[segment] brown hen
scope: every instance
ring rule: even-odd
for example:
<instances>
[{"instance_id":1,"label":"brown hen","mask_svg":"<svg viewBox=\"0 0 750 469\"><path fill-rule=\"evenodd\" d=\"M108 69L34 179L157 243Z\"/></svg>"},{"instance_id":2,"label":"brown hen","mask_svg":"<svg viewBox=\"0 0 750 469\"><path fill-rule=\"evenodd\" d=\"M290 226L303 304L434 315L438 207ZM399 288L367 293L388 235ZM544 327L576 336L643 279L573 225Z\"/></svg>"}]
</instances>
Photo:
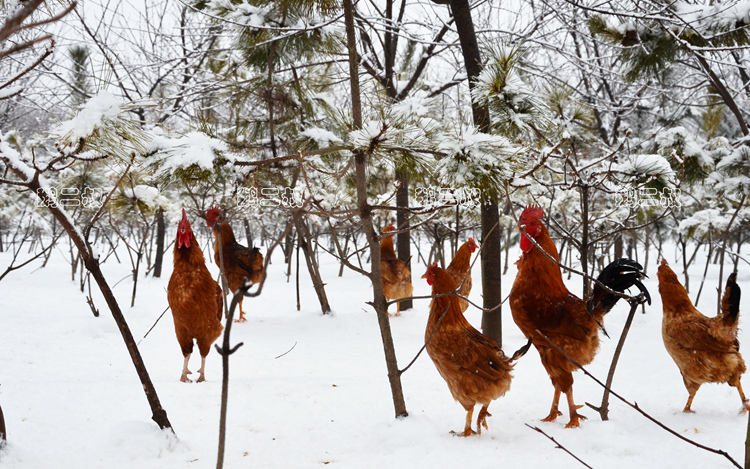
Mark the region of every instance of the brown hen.
<instances>
[{"instance_id":1,"label":"brown hen","mask_svg":"<svg viewBox=\"0 0 750 469\"><path fill-rule=\"evenodd\" d=\"M695 308L677 277L663 259L658 269L659 289L663 305L662 336L666 349L677 365L679 369L689 396L683 411L690 412L693 399L701 385L708 382L725 383L737 388L742 404L742 413L750 409L750 405L743 392L740 380L741 375L747 370L739 349L739 342L737 338L737 323L739 312L740 289L736 282L736 273L731 274L727 281L720 314L711 318L705 316Z\"/></svg>"},{"instance_id":2,"label":"brown hen","mask_svg":"<svg viewBox=\"0 0 750 469\"><path fill-rule=\"evenodd\" d=\"M453 397L463 406L467 413L464 430L458 434L464 436L481 433L482 427L487 428L486 418L492 415L488 411L489 404L503 395L509 390L512 377L513 362L528 350L530 343L514 354L513 358L508 358L494 340L483 335L466 320L461 310L458 297L455 294L432 298L425 335L426 350L440 374L446 382ZM458 287L451 275L433 263L423 276L432 287L432 296L451 292ZM482 405L477 418L477 433L471 428L473 412L476 404Z\"/></svg>"},{"instance_id":3,"label":"brown hen","mask_svg":"<svg viewBox=\"0 0 750 469\"><path fill-rule=\"evenodd\" d=\"M212 343L220 336L223 329L221 322L223 302L223 296L220 287L212 277L205 264L205 259L193 233L183 208L183 217L179 224L174 249L174 268L168 284L167 297L174 321L176 335L184 357L183 371L180 380L184 382L191 382L186 376L191 373L188 369L188 363L196 340L201 357L198 382L205 381L205 362Z\"/></svg>"}]
</instances>

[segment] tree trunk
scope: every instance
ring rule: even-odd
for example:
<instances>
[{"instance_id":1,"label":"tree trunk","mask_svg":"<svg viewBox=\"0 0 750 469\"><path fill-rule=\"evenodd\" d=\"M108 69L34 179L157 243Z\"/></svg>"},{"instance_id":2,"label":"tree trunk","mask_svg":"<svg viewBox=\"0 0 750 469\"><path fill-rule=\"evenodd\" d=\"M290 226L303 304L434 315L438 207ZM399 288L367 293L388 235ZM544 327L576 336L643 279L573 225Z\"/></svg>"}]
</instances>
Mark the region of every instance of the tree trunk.
<instances>
[{"instance_id":1,"label":"tree trunk","mask_svg":"<svg viewBox=\"0 0 750 469\"><path fill-rule=\"evenodd\" d=\"M581 271L585 274L589 274L588 268L589 250L589 187L581 184L581 210L582 236L580 246L580 253ZM583 284L582 293L582 298L588 298L590 290L590 282L585 276L582 279Z\"/></svg>"},{"instance_id":2,"label":"tree trunk","mask_svg":"<svg viewBox=\"0 0 750 469\"><path fill-rule=\"evenodd\" d=\"M81 236L66 214L57 204L54 198L50 196L46 187L41 187L38 174L30 180L26 181L30 190L38 195L48 209L65 230L77 248L84 264L96 281L108 305L123 338L142 385L152 411L152 418L161 429L173 429L162 406L128 325L112 291L107 282L100 268L98 259L93 257L91 248ZM18 174L22 179L26 180L25 174Z\"/></svg>"},{"instance_id":3,"label":"tree trunk","mask_svg":"<svg viewBox=\"0 0 750 469\"><path fill-rule=\"evenodd\" d=\"M398 418L408 416L401 384L401 380L387 312L387 308L382 286L382 277L380 269L380 249L377 235L372 222L371 208L367 202L367 154L358 150L355 154L355 167L357 190L358 211L369 245L371 257L371 278L373 290L373 304L377 317L383 343L389 380L396 416ZM351 88L353 124L355 128L362 128L362 120L354 18L354 9L352 0L344 0L344 7L349 66L349 75Z\"/></svg>"},{"instance_id":4,"label":"tree trunk","mask_svg":"<svg viewBox=\"0 0 750 469\"><path fill-rule=\"evenodd\" d=\"M502 292L501 288L502 264L500 255L501 249L501 231L499 225L499 214L497 202L493 201L483 201L481 206L482 222L482 251L481 256L483 299L483 307L488 310L502 304ZM482 330L485 335L496 340L502 348L502 333L501 308L490 311L484 311L482 317Z\"/></svg>"},{"instance_id":5,"label":"tree trunk","mask_svg":"<svg viewBox=\"0 0 750 469\"><path fill-rule=\"evenodd\" d=\"M310 248L309 242L310 234L305 221L299 213L295 213L294 216L297 234L298 245L303 251L310 276L321 306L322 313L326 314L331 311L325 290L325 285L322 280L314 254Z\"/></svg>"},{"instance_id":6,"label":"tree trunk","mask_svg":"<svg viewBox=\"0 0 750 469\"><path fill-rule=\"evenodd\" d=\"M156 254L154 262L154 266L153 277L160 278L162 270L166 227L165 226L164 213L162 209L159 209L156 214L157 221L156 244Z\"/></svg>"},{"instance_id":7,"label":"tree trunk","mask_svg":"<svg viewBox=\"0 0 750 469\"><path fill-rule=\"evenodd\" d=\"M411 272L411 238L410 231L397 234L397 255L399 259L405 262ZM395 174L400 184L396 194L396 203L398 208L408 208L409 204L409 178L407 174L399 171ZM397 213L397 222L398 230L409 229L409 212L399 210ZM400 301L400 310L404 310L412 308L413 304L412 300ZM409 282L413 281L410 275Z\"/></svg>"},{"instance_id":8,"label":"tree trunk","mask_svg":"<svg viewBox=\"0 0 750 469\"><path fill-rule=\"evenodd\" d=\"M481 221L484 247L481 254L483 297L483 309L499 308L491 312L483 311L482 326L484 334L496 340L502 346L502 334L501 311L500 306L502 301L501 284L502 267L501 262L501 250L498 207L496 193L482 195ZM450 4L461 46L465 64L470 90L474 89L474 81L479 75L482 69L481 58L468 0L451 0ZM474 124L481 132L490 133L490 117L488 108L478 103L472 97L472 111ZM492 235L487 239L487 234L494 228Z\"/></svg>"},{"instance_id":9,"label":"tree trunk","mask_svg":"<svg viewBox=\"0 0 750 469\"><path fill-rule=\"evenodd\" d=\"M4 417L2 410L2 407L0 407L0 449L2 449L5 444L7 440L7 434Z\"/></svg>"}]
</instances>

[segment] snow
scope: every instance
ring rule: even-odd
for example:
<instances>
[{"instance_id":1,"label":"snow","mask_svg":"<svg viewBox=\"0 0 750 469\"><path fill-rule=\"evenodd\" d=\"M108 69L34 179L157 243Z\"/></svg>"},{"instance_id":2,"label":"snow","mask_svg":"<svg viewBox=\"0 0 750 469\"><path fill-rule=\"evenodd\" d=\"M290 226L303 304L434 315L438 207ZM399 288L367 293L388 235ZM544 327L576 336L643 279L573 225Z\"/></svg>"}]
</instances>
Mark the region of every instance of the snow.
<instances>
[{"instance_id":1,"label":"snow","mask_svg":"<svg viewBox=\"0 0 750 469\"><path fill-rule=\"evenodd\" d=\"M697 212L681 221L678 229L680 233L687 234L694 230L694 234L700 238L710 232L715 233L719 233L724 231L729 223L729 218L722 215L720 210L716 209L706 209Z\"/></svg>"},{"instance_id":2,"label":"snow","mask_svg":"<svg viewBox=\"0 0 750 469\"><path fill-rule=\"evenodd\" d=\"M726 30L741 27L741 23L747 24L750 20L750 1L746 0L738 1L734 0L732 1L724 1L712 2L706 5L697 5L693 3L683 2L675 2L674 6L676 13L680 16L682 20L691 25L691 27L698 29L704 27L710 30Z\"/></svg>"},{"instance_id":3,"label":"snow","mask_svg":"<svg viewBox=\"0 0 750 469\"><path fill-rule=\"evenodd\" d=\"M158 136L153 139L148 149L150 151L157 151L160 164L160 173L167 174L179 169L186 169L194 165L203 170L209 170L213 169L215 159L220 152L230 159L226 153L228 146L223 142L200 132L191 132L183 136L176 138L171 138L163 136Z\"/></svg>"},{"instance_id":4,"label":"snow","mask_svg":"<svg viewBox=\"0 0 750 469\"><path fill-rule=\"evenodd\" d=\"M123 103L122 99L108 92L102 92L88 99L84 106L77 114L74 118L60 124L52 133L62 136L67 140L72 142L76 142L81 139L89 136L96 130L103 127L116 120L122 111L121 107Z\"/></svg>"},{"instance_id":5,"label":"snow","mask_svg":"<svg viewBox=\"0 0 750 469\"><path fill-rule=\"evenodd\" d=\"M724 458L682 443L612 397L609 421L604 422L588 407L580 411L589 418L577 429L565 429L566 415L549 424L538 420L548 413L553 389L534 349L517 363L510 392L492 404L488 428L481 436L464 439L449 435L450 430L462 429L465 415L425 353L402 378L409 417L395 420L376 316L365 302L372 296L368 279L347 270L338 278L338 263L321 252L321 268L333 314L322 316L302 262L301 311L297 311L293 283L286 283L286 268L280 251L275 254L262 296L244 300L248 322L232 327L232 344L245 343L231 358L225 468L308 468L325 466L353 468L480 467L533 467L580 468L580 464L526 424L539 427L591 467L732 467ZM11 274L0 283L0 404L5 415L9 440L0 457L2 469L71 468L212 468L216 465L221 387L221 361L214 349L207 358L207 382L187 384L179 382L182 359L168 312L146 338L142 338L167 306L165 289L171 272L171 250L166 257L163 278L140 278L136 306L128 309L132 284L129 278L113 287L176 435L161 431L150 419L150 410L116 325L97 292L93 298L102 315L94 318L76 281L71 281L65 250L54 252L48 266L39 270L38 263ZM735 390L725 385L704 385L693 403L694 414L682 414L687 395L678 371L661 341L661 306L655 275L657 256L652 254L647 283L655 303L637 313L614 380L615 390L685 437L728 452L736 460L742 462L747 416L738 416L739 400ZM429 301L417 300L414 308L390 320L400 367L406 366L422 345ZM588 369L603 381L628 309L619 303L604 321L612 339L602 337L602 350ZM602 389L579 371L574 386L577 403L599 403ZM513 322L506 303L502 310L504 349L508 354L526 342ZM117 264L113 255L101 266L111 285L130 274L130 264ZM429 292L415 255L413 273L416 296ZM481 303L480 265L475 263L472 300ZM693 293L704 264L700 254L691 272ZM193 224L204 251L211 241L206 228ZM706 287L699 309L709 312L715 299ZM505 297L517 270L512 266L502 280ZM678 252L668 247L663 253L671 265L678 265ZM707 286L717 283L718 266L710 266ZM478 327L481 313L470 309L466 317ZM749 271L741 266L738 283L747 285ZM750 342L741 318L740 343ZM0 253L0 266L8 265L10 253ZM579 280L574 276L568 286L579 292ZM196 353L189 366L194 372L200 364ZM750 311L746 294L740 311ZM218 273L208 254L210 271ZM520 253L513 245L511 261Z\"/></svg>"},{"instance_id":6,"label":"snow","mask_svg":"<svg viewBox=\"0 0 750 469\"><path fill-rule=\"evenodd\" d=\"M137 200L153 208L163 208L168 207L170 201L159 193L159 189L155 187L146 185L137 185L132 188L126 187L123 191L126 197Z\"/></svg>"},{"instance_id":7,"label":"snow","mask_svg":"<svg viewBox=\"0 0 750 469\"><path fill-rule=\"evenodd\" d=\"M660 155L654 154L632 154L625 157L622 162L612 166L613 171L617 171L632 176L651 176L660 177L667 181L674 179L674 171L667 160Z\"/></svg>"},{"instance_id":8,"label":"snow","mask_svg":"<svg viewBox=\"0 0 750 469\"><path fill-rule=\"evenodd\" d=\"M316 127L311 127L300 132L300 135L311 139L317 143L321 147L325 146L329 146L337 143L341 143L343 141L338 136L328 130Z\"/></svg>"}]
</instances>

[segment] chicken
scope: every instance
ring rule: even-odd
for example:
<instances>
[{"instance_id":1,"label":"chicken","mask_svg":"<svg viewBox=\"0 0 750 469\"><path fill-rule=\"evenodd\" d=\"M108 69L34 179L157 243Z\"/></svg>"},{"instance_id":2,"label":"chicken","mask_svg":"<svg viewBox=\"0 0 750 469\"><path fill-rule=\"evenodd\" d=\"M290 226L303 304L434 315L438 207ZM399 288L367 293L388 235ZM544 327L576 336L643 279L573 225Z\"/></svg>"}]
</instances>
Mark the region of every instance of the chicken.
<instances>
[{"instance_id":1,"label":"chicken","mask_svg":"<svg viewBox=\"0 0 750 469\"><path fill-rule=\"evenodd\" d=\"M446 270L453 278L457 285L461 286L458 292L461 296L468 298L472 287L472 280L470 268L470 255L474 253L478 246L473 238L469 238L458 250ZM459 302L462 312L465 312L469 305L469 301L459 297Z\"/></svg>"},{"instance_id":2,"label":"chicken","mask_svg":"<svg viewBox=\"0 0 750 469\"><path fill-rule=\"evenodd\" d=\"M188 364L194 345L194 338L197 343L201 357L198 382L205 381L205 362L212 343L221 335L223 328L221 322L223 302L222 290L212 277L205 264L205 259L193 233L184 209L183 216L178 226L174 250L174 268L168 284L167 297L174 321L176 335L184 357L183 371L180 380L184 382L190 382L187 375L192 373L188 370Z\"/></svg>"},{"instance_id":3,"label":"chicken","mask_svg":"<svg viewBox=\"0 0 750 469\"><path fill-rule=\"evenodd\" d=\"M525 208L520 218L522 256L517 263L519 269L509 297L510 308L514 321L526 337L532 339L554 387L554 397L549 415L542 421L552 421L562 414L558 409L561 392L566 394L570 418L567 428L578 427L581 419L586 419L576 411L580 406L575 405L572 392L573 378L572 373L577 367L548 341L553 343L581 365L586 365L592 361L599 347L598 333L603 316L616 304L620 297L607 291L596 283L589 301L584 301L571 293L564 284L559 265L552 261L523 234L528 234L550 256L559 262L558 252L546 228L541 222L544 215L541 207L534 206ZM639 279L645 277L639 264L629 259L619 259L610 264L599 274L598 281L615 291L622 292L636 285L650 303L650 295Z\"/></svg>"},{"instance_id":4,"label":"chicken","mask_svg":"<svg viewBox=\"0 0 750 469\"><path fill-rule=\"evenodd\" d=\"M747 370L739 349L739 342L737 338L737 326L739 311L740 290L736 282L736 273L731 274L727 281L726 288L723 296L720 314L709 319L695 308L677 277L663 259L657 273L663 306L662 335L666 350L678 366L689 396L683 412L692 412L691 405L697 391L704 382L725 383L737 388L742 402L742 413L749 411L750 406L743 392L740 380L741 375Z\"/></svg>"},{"instance_id":5,"label":"chicken","mask_svg":"<svg viewBox=\"0 0 750 469\"><path fill-rule=\"evenodd\" d=\"M458 296L453 295L432 298L425 334L426 350L440 374L446 382L453 398L463 406L467 413L464 430L457 435L466 436L481 433L482 427L488 428L486 418L492 415L488 412L489 403L503 395L509 390L512 377L513 362L528 350L530 343L509 358L503 352L494 340L483 335L466 320L461 310ZM454 291L458 286L450 274L433 263L423 276L432 287L432 296ZM477 417L477 432L473 431L471 427L475 404L483 405Z\"/></svg>"},{"instance_id":6,"label":"chicken","mask_svg":"<svg viewBox=\"0 0 750 469\"><path fill-rule=\"evenodd\" d=\"M411 297L413 290L413 286L411 283L411 273L405 262L397 258L394 249L393 238L393 234L389 234L382 239L380 244L381 254L381 272L384 295L387 300L396 300ZM383 228L383 233L389 233L395 231L395 227L392 224ZM400 315L400 303L397 303L397 311L396 316Z\"/></svg>"},{"instance_id":7,"label":"chicken","mask_svg":"<svg viewBox=\"0 0 750 469\"><path fill-rule=\"evenodd\" d=\"M224 270L228 286L232 292L236 292L243 284L246 278L251 284L260 283L264 275L264 258L257 247L247 248L236 241L232 228L225 220L219 208L212 208L206 212L207 225L213 228L215 243L214 258L217 266L221 265L220 251L223 258ZM238 303L240 311L240 317L234 322L246 322L242 306L243 297L240 297Z\"/></svg>"}]
</instances>

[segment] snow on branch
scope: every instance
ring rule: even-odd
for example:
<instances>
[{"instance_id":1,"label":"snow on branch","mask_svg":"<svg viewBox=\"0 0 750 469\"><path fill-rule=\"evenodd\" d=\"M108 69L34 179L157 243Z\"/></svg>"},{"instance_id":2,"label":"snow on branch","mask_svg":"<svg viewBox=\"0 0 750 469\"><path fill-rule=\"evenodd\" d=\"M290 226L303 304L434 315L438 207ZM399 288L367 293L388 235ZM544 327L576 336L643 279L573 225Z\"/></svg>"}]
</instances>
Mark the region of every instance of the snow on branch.
<instances>
[{"instance_id":1,"label":"snow on branch","mask_svg":"<svg viewBox=\"0 0 750 469\"><path fill-rule=\"evenodd\" d=\"M140 123L129 118L127 112L152 104L147 101L124 102L119 98L104 90L86 102L74 118L64 122L51 131L51 135L58 139L58 149L62 154L72 156L85 149L92 150L103 155L111 155L123 160L129 160L133 153L142 153L146 151L146 143L152 138L141 128Z\"/></svg>"}]
</instances>

